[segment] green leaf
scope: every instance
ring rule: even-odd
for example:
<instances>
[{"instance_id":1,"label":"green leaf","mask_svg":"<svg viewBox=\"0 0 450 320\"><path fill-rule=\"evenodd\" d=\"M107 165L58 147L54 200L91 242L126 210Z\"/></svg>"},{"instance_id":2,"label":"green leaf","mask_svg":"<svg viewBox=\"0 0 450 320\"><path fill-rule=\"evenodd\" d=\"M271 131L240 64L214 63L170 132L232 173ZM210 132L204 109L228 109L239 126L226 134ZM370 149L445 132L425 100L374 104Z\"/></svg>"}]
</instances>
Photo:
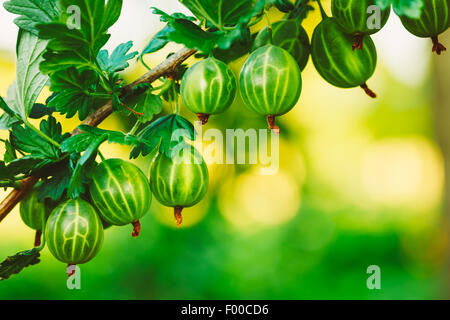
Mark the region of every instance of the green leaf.
<instances>
[{"instance_id":1,"label":"green leaf","mask_svg":"<svg viewBox=\"0 0 450 320\"><path fill-rule=\"evenodd\" d=\"M47 51L44 56L45 60L41 65L41 70L46 73L50 73L72 67L82 70L87 68L98 71L97 64L97 57L101 48L105 45L110 36L107 32L110 27L116 22L120 15L122 6L122 0L109 0L105 6L105 0L88 1L82 0L60 0L62 13L58 19L50 23L38 25L39 35L41 38L50 40ZM80 8L80 23L79 28L73 27L69 28L67 24L71 21L71 17L68 13L67 9L73 6Z\"/></svg>"},{"instance_id":2,"label":"green leaf","mask_svg":"<svg viewBox=\"0 0 450 320\"><path fill-rule=\"evenodd\" d=\"M72 170L71 163L70 159L66 159L56 164L51 167L51 170L48 170L50 175L44 179L43 183L39 189L38 200L42 202L46 199L50 199L57 202L61 200L69 186L70 181L72 174Z\"/></svg>"},{"instance_id":3,"label":"green leaf","mask_svg":"<svg viewBox=\"0 0 450 320\"><path fill-rule=\"evenodd\" d=\"M0 117L0 130L9 130L13 125L21 122L22 121L17 118L19 118L18 114L17 116L14 111L12 111L0 95L0 107L4 112Z\"/></svg>"},{"instance_id":4,"label":"green leaf","mask_svg":"<svg viewBox=\"0 0 450 320\"><path fill-rule=\"evenodd\" d=\"M129 67L128 61L134 58L139 52L134 52L128 53L133 46L133 42L129 40L129 42L121 44L114 50L110 57L107 50L103 50L99 52L98 59L101 69L109 73L122 71Z\"/></svg>"},{"instance_id":5,"label":"green leaf","mask_svg":"<svg viewBox=\"0 0 450 320\"><path fill-rule=\"evenodd\" d=\"M134 97L127 102L128 107L129 106L137 112L143 113L143 116L137 117L138 121L143 122L141 123L146 123L152 120L155 115L161 113L163 104L162 100L159 96L155 95L149 90L148 91L140 95Z\"/></svg>"},{"instance_id":6,"label":"green leaf","mask_svg":"<svg viewBox=\"0 0 450 320\"><path fill-rule=\"evenodd\" d=\"M164 33L159 35L158 38L164 40L182 44L189 48L198 50L203 53L208 54L217 47L224 50L228 49L236 42L248 39L248 29L245 24L239 23L230 31L223 31L207 32L190 20L177 18L173 15L169 15L155 7L153 13L161 15L161 20L168 22L168 27L163 29Z\"/></svg>"},{"instance_id":7,"label":"green leaf","mask_svg":"<svg viewBox=\"0 0 450 320\"><path fill-rule=\"evenodd\" d=\"M93 135L86 132L83 132L76 135L70 137L62 142L60 150L65 153L72 153L74 152L79 153L85 151L92 143L95 139L97 137Z\"/></svg>"},{"instance_id":8,"label":"green leaf","mask_svg":"<svg viewBox=\"0 0 450 320\"><path fill-rule=\"evenodd\" d=\"M53 162L47 159L33 158L35 157L29 155L18 159L13 160L7 165L2 161L0 161L0 180L8 180L13 178L19 175L23 175L27 176L34 172L39 170Z\"/></svg>"},{"instance_id":9,"label":"green leaf","mask_svg":"<svg viewBox=\"0 0 450 320\"><path fill-rule=\"evenodd\" d=\"M295 9L293 2L292 4L289 0L270 0L268 1L271 5L272 4L277 7L278 10L282 12L287 13Z\"/></svg>"},{"instance_id":10,"label":"green leaf","mask_svg":"<svg viewBox=\"0 0 450 320\"><path fill-rule=\"evenodd\" d=\"M51 82L50 90L57 93L48 103L48 107L54 107L60 114L65 114L67 118L71 118L77 113L80 120L84 120L88 115L101 106L108 100L107 98L97 97L96 94L107 94L100 86L97 74L93 71L89 70L79 71L72 67L65 70L59 71L50 76Z\"/></svg>"},{"instance_id":11,"label":"green leaf","mask_svg":"<svg viewBox=\"0 0 450 320\"><path fill-rule=\"evenodd\" d=\"M416 19L421 16L422 9L424 6L424 0L377 0L377 5L382 9L386 8L392 4L395 13L400 16L406 16L410 18Z\"/></svg>"},{"instance_id":12,"label":"green leaf","mask_svg":"<svg viewBox=\"0 0 450 320\"><path fill-rule=\"evenodd\" d=\"M67 192L70 197L75 198L79 197L81 195L86 191L84 185L83 181L83 177L87 172L91 170L93 165L95 164L95 160L99 146L105 141L107 140L107 136L105 133L104 135L97 137L90 145L83 154L79 160L71 177L69 187Z\"/></svg>"},{"instance_id":13,"label":"green leaf","mask_svg":"<svg viewBox=\"0 0 450 320\"><path fill-rule=\"evenodd\" d=\"M137 136L137 137L146 141L146 144L141 144L132 149L130 156L130 158L136 158L141 154L145 156L151 153L156 148L159 146L159 151L170 157L173 148L180 143L180 139L185 137L191 140L195 140L195 131L193 125L186 119L176 114L173 114L163 117L152 123L141 131ZM182 133L181 135L175 138L173 133ZM179 132L178 129L184 130Z\"/></svg>"},{"instance_id":14,"label":"green leaf","mask_svg":"<svg viewBox=\"0 0 450 320\"><path fill-rule=\"evenodd\" d=\"M19 15L14 21L18 27L32 33L37 36L38 32L35 25L50 22L59 16L60 9L58 0L48 0L44 1L40 0L10 0L3 3L5 9L11 13Z\"/></svg>"},{"instance_id":15,"label":"green leaf","mask_svg":"<svg viewBox=\"0 0 450 320\"><path fill-rule=\"evenodd\" d=\"M149 43L145 48L141 54L141 57L146 54L148 54L156 52L160 50L166 46L170 41L168 40L166 36L170 33L174 31L174 29L170 26L168 25L165 27L154 36Z\"/></svg>"},{"instance_id":16,"label":"green leaf","mask_svg":"<svg viewBox=\"0 0 450 320\"><path fill-rule=\"evenodd\" d=\"M121 132L117 131L104 130L98 128L85 125L80 125L79 128L82 132L83 130L85 135L86 134L91 136L92 141L101 136L106 135L109 143L117 143L122 145L126 145L139 146L142 144L147 144L148 142L146 140L130 134L125 134ZM82 144L80 144L78 148L80 148Z\"/></svg>"},{"instance_id":17,"label":"green leaf","mask_svg":"<svg viewBox=\"0 0 450 320\"><path fill-rule=\"evenodd\" d=\"M154 8L153 13L161 15L161 19L168 22L170 28L166 34L160 36L160 38L177 43L184 44L186 47L199 50L199 51L207 53L213 50L220 36L218 34L205 31L190 20L176 18L158 9Z\"/></svg>"},{"instance_id":18,"label":"green leaf","mask_svg":"<svg viewBox=\"0 0 450 320\"><path fill-rule=\"evenodd\" d=\"M14 148L9 140L6 140L5 143L5 147L4 162L7 163L8 163L16 159L17 159L16 153Z\"/></svg>"},{"instance_id":19,"label":"green leaf","mask_svg":"<svg viewBox=\"0 0 450 320\"><path fill-rule=\"evenodd\" d=\"M39 63L43 60L42 55L48 42L38 38L29 32L25 31L20 31L18 38L18 51L16 71L16 80L13 85L9 88L8 92L7 103L10 109L24 121L27 119L37 98L48 80L47 76L42 74L39 69Z\"/></svg>"},{"instance_id":20,"label":"green leaf","mask_svg":"<svg viewBox=\"0 0 450 320\"><path fill-rule=\"evenodd\" d=\"M232 26L241 23L246 23L254 16L264 8L265 1L253 0L219 0L215 1L207 0L179 0L184 5L200 20L206 19L207 20L219 29L221 29L225 26Z\"/></svg>"},{"instance_id":21,"label":"green leaf","mask_svg":"<svg viewBox=\"0 0 450 320\"><path fill-rule=\"evenodd\" d=\"M36 248L20 252L12 256L7 257L0 265L0 281L8 279L11 276L19 273L25 268L39 263L40 251Z\"/></svg>"},{"instance_id":22,"label":"green leaf","mask_svg":"<svg viewBox=\"0 0 450 320\"><path fill-rule=\"evenodd\" d=\"M57 147L50 143L28 127L24 127L19 125L14 125L11 134L11 141L14 148L30 155L35 158L40 159L58 160L60 156L60 151ZM40 124L40 130L56 142L59 142L63 140L61 124L56 122L56 118L51 117L47 120L42 120Z\"/></svg>"}]
</instances>

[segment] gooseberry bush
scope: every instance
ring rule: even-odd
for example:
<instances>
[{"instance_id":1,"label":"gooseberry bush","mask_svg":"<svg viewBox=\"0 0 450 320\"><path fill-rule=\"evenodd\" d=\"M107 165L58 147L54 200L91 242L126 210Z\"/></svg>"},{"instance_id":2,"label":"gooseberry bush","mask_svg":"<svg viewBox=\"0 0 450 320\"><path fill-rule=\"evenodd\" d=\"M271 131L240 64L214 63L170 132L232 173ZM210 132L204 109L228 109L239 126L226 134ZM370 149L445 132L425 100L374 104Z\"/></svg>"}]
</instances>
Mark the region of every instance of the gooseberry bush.
<instances>
[{"instance_id":1,"label":"gooseberry bush","mask_svg":"<svg viewBox=\"0 0 450 320\"><path fill-rule=\"evenodd\" d=\"M5 9L18 16L15 22L18 27L16 80L10 87L6 97L0 97L0 129L9 131L9 138L3 141L6 151L0 163L0 186L12 190L0 206L0 222L20 201L20 214L24 224L36 231L34 248L9 257L0 264L0 279L6 279L28 266L38 263L41 250L46 246L55 258L70 266L89 262L101 248L106 228L131 224L133 238L141 233L140 219L148 213L153 199L173 209L177 225L182 224L182 208L194 206L203 199L208 190L209 174L201 153L193 148L181 149L182 162L176 160L174 149L181 144L188 144L196 138L192 123L178 113L183 105L206 125L210 116L218 117L230 108L238 93L248 108L268 121L269 128L279 134L276 118L289 112L299 101L302 89L302 73L311 56L314 67L326 82L340 88L361 87L372 99L377 96L367 85L377 66L377 50L371 36L385 26L392 12L400 17L406 29L415 36L432 38L433 52L441 54L446 50L437 37L449 28L449 0L331 0L332 17L326 14L319 0L179 0L192 14L168 14L157 8L152 8L149 14L158 15L166 26L161 30L150 30L155 36L141 52L131 52L132 42L123 43L111 52L103 49L111 35L107 32L120 17L123 0L9 0L4 3ZM132 146L130 158L147 157L156 153L147 176L137 166L123 159L104 159L98 148L105 142ZM100 129L96 126L112 113L135 119L135 126L128 132ZM171 54L154 69L148 68L143 58L162 49L171 42L184 46L180 51ZM121 76L133 59L147 67L148 72L134 82L126 83ZM310 39L302 24L310 12L318 9L322 16ZM77 116L82 123L70 133L57 121L56 114L71 118ZM238 78L226 64L245 56L246 60ZM43 105L35 102L46 85L52 93ZM268 10L279 10L285 15L281 21L270 21ZM164 100L172 106L172 114L162 114ZM198 61L189 67L183 63L194 54ZM174 132L181 128L185 134L173 140ZM30 119L41 119L37 128ZM263 22L265 27L255 30Z\"/></svg>"}]
</instances>

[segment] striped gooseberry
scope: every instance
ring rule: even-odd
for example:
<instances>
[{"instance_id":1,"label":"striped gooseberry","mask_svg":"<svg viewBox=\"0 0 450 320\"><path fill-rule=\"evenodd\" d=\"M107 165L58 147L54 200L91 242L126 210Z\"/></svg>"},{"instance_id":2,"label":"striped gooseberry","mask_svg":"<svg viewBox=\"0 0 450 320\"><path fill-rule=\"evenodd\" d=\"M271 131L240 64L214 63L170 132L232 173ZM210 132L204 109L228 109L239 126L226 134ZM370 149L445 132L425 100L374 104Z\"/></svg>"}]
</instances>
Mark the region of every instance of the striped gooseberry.
<instances>
[{"instance_id":1,"label":"striped gooseberry","mask_svg":"<svg viewBox=\"0 0 450 320\"><path fill-rule=\"evenodd\" d=\"M370 97L375 98L376 94L368 88L366 82L374 74L377 62L377 52L374 43L370 36L363 37L363 49L354 51L352 49L353 37L345 33L334 18L330 18L325 16L321 23L315 28L312 39L312 59L315 67L318 72L326 81L335 86L341 88L352 88L360 86Z\"/></svg>"},{"instance_id":2,"label":"striped gooseberry","mask_svg":"<svg viewBox=\"0 0 450 320\"><path fill-rule=\"evenodd\" d=\"M92 183L89 190L93 204L97 208L102 219L113 225L120 226L132 223L133 227L132 237L137 237L141 230L139 219L143 217L150 209L152 196L148 180L144 173L135 165L121 159L107 159L100 163L96 168L92 177Z\"/></svg>"},{"instance_id":3,"label":"striped gooseberry","mask_svg":"<svg viewBox=\"0 0 450 320\"><path fill-rule=\"evenodd\" d=\"M104 232L101 221L96 211L92 205L84 200L78 198L68 200L60 204L53 210L48 219L45 230L45 236L48 248L54 257L60 261L71 265L82 264L91 260L98 252L102 245Z\"/></svg>"},{"instance_id":4,"label":"striped gooseberry","mask_svg":"<svg viewBox=\"0 0 450 320\"><path fill-rule=\"evenodd\" d=\"M21 218L25 225L36 231L35 236L35 241L34 245L38 247L41 243L41 238L42 230L45 224L46 219L47 219L51 212L44 202L38 202L38 192L35 188L22 200L20 204L19 211Z\"/></svg>"},{"instance_id":5,"label":"striped gooseberry","mask_svg":"<svg viewBox=\"0 0 450 320\"><path fill-rule=\"evenodd\" d=\"M279 132L279 128L275 123L275 117L283 115L290 111L294 107L298 101L302 90L302 79L300 69L295 59L285 50L279 47L272 45L266 45L254 51L245 62L240 73L240 93L247 107L253 111L267 118L270 129Z\"/></svg>"},{"instance_id":6,"label":"striped gooseberry","mask_svg":"<svg viewBox=\"0 0 450 320\"><path fill-rule=\"evenodd\" d=\"M209 178L207 166L200 153L193 147L182 149L179 157L169 157L162 153L159 153L152 162L150 172L150 186L154 196L162 205L174 208L174 215L179 227L182 222L182 209L188 207L192 207L203 199L208 189L209 182Z\"/></svg>"},{"instance_id":7,"label":"striped gooseberry","mask_svg":"<svg viewBox=\"0 0 450 320\"><path fill-rule=\"evenodd\" d=\"M433 47L432 51L437 53L439 55L446 50L445 46L439 42L438 36L446 31L450 26L450 19L449 14L450 0L430 0L426 1L423 1L424 7L423 5L420 17L416 19L405 16L401 16L401 20L405 28L411 33L419 37L426 38L430 37L433 42Z\"/></svg>"},{"instance_id":8,"label":"striped gooseberry","mask_svg":"<svg viewBox=\"0 0 450 320\"><path fill-rule=\"evenodd\" d=\"M206 124L210 116L224 112L230 107L234 100L236 95L237 81L231 69L223 62L212 57L210 57L196 63L191 67L187 71L184 75L181 82L181 97L183 102L190 111L196 114L203 124Z\"/></svg>"},{"instance_id":9,"label":"striped gooseberry","mask_svg":"<svg viewBox=\"0 0 450 320\"><path fill-rule=\"evenodd\" d=\"M384 9L378 8L380 14L379 15L375 12L369 9L377 5L377 0L332 0L331 5L333 16L338 24L340 25L344 32L354 37L354 43L352 46L353 50L357 49L361 50L364 44L363 40L364 36L375 34L383 28L389 19L391 9L390 5ZM379 23L371 23L372 21Z\"/></svg>"},{"instance_id":10,"label":"striped gooseberry","mask_svg":"<svg viewBox=\"0 0 450 320\"><path fill-rule=\"evenodd\" d=\"M272 26L272 44L280 47L288 51L297 62L301 71L304 70L308 62L310 54L310 41L307 33L298 20L292 20L284 20L276 22ZM267 26L260 31L255 39L253 46L253 51L263 46L270 44L270 38Z\"/></svg>"}]
</instances>

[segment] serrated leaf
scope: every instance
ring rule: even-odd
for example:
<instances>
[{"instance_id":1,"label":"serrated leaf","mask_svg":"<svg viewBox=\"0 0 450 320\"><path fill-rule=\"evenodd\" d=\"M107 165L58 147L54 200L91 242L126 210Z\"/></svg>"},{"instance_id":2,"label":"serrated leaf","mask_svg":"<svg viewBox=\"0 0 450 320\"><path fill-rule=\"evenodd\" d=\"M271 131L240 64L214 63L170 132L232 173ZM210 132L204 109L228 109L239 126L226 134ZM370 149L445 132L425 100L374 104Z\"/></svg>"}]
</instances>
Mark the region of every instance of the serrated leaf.
<instances>
[{"instance_id":1,"label":"serrated leaf","mask_svg":"<svg viewBox=\"0 0 450 320\"><path fill-rule=\"evenodd\" d=\"M97 58L100 50L106 43L110 36L107 32L110 27L116 22L120 15L122 6L122 0L109 0L105 5L105 0L88 1L80 0L60 0L61 8L62 13L58 19L50 23L37 26L41 38L50 40L47 51L44 56L45 60L41 65L41 70L46 73L50 73L74 67L80 70L87 69L96 70ZM69 28L68 23L70 19L67 8L75 6L80 10L79 18L80 22L79 26Z\"/></svg>"},{"instance_id":2,"label":"serrated leaf","mask_svg":"<svg viewBox=\"0 0 450 320\"><path fill-rule=\"evenodd\" d=\"M169 157L171 156L171 152L174 147L180 143L179 137L174 138L174 133L179 129L184 130L185 134L184 137L194 141L195 137L195 131L193 125L186 119L176 114L172 114L167 116L163 117L152 123L141 131L137 136L137 137L146 141L146 143L133 148L130 155L130 158L137 158L141 153L143 157L149 154L159 146L159 151Z\"/></svg>"},{"instance_id":3,"label":"serrated leaf","mask_svg":"<svg viewBox=\"0 0 450 320\"><path fill-rule=\"evenodd\" d=\"M65 153L70 153L74 152L79 153L85 151L92 143L95 139L97 137L85 132L83 132L76 135L72 136L62 142L60 150Z\"/></svg>"},{"instance_id":4,"label":"serrated leaf","mask_svg":"<svg viewBox=\"0 0 450 320\"><path fill-rule=\"evenodd\" d=\"M141 56L159 51L160 50L166 46L169 42L169 41L166 36L170 33L174 31L174 30L171 26L167 25L153 37L147 46L146 46L141 54Z\"/></svg>"},{"instance_id":5,"label":"serrated leaf","mask_svg":"<svg viewBox=\"0 0 450 320\"><path fill-rule=\"evenodd\" d=\"M148 90L148 91L143 94L137 96L133 99L128 102L128 105L137 112L144 114L137 117L137 120L143 123L146 123L152 120L155 115L161 113L163 103L161 98Z\"/></svg>"},{"instance_id":6,"label":"serrated leaf","mask_svg":"<svg viewBox=\"0 0 450 320\"><path fill-rule=\"evenodd\" d=\"M206 19L215 26L220 29L225 26L235 25L239 23L247 23L250 19L264 8L265 1L253 0L225 0L221 1L199 0L179 0L184 5L200 20Z\"/></svg>"},{"instance_id":7,"label":"serrated leaf","mask_svg":"<svg viewBox=\"0 0 450 320\"><path fill-rule=\"evenodd\" d=\"M14 178L15 176L22 175L28 176L33 172L37 171L52 163L52 161L47 159L34 158L34 157L28 155L21 158L12 161L6 165L4 161L0 161L0 180L8 180Z\"/></svg>"},{"instance_id":8,"label":"serrated leaf","mask_svg":"<svg viewBox=\"0 0 450 320\"><path fill-rule=\"evenodd\" d=\"M0 265L0 281L5 280L12 276L12 275L20 273L24 268L40 263L39 256L40 258L40 253L38 249L34 248L32 249L20 252L12 256L7 257Z\"/></svg>"},{"instance_id":9,"label":"serrated leaf","mask_svg":"<svg viewBox=\"0 0 450 320\"><path fill-rule=\"evenodd\" d=\"M4 162L7 163L8 163L16 159L17 159L16 153L14 148L8 139L5 142L5 147Z\"/></svg>"},{"instance_id":10,"label":"serrated leaf","mask_svg":"<svg viewBox=\"0 0 450 320\"><path fill-rule=\"evenodd\" d=\"M128 61L134 58L139 52L133 52L129 53L129 50L133 47L133 42L129 40L129 42L121 44L112 52L110 56L107 50L101 50L98 56L98 61L102 70L103 70L109 73L122 71L129 67Z\"/></svg>"},{"instance_id":11,"label":"serrated leaf","mask_svg":"<svg viewBox=\"0 0 450 320\"><path fill-rule=\"evenodd\" d=\"M74 198L78 197L85 192L83 181L83 175L92 168L90 168L95 162L95 160L99 146L105 141L107 140L107 135L105 134L95 138L90 145L83 154L79 160L71 177L69 187L67 192L70 197Z\"/></svg>"},{"instance_id":12,"label":"serrated leaf","mask_svg":"<svg viewBox=\"0 0 450 320\"><path fill-rule=\"evenodd\" d=\"M50 77L51 83L50 90L58 93L48 102L48 106L54 108L61 114L65 114L68 119L76 115L77 113L80 120L84 120L88 115L101 106L108 100L105 98L99 98L93 95L95 94L106 93L98 84L98 77L95 72L90 70L78 71L74 66L65 70L59 71L55 73Z\"/></svg>"},{"instance_id":13,"label":"serrated leaf","mask_svg":"<svg viewBox=\"0 0 450 320\"><path fill-rule=\"evenodd\" d=\"M69 186L70 181L72 174L72 169L70 165L70 158L53 165L51 169L50 175L43 180L43 183L39 189L38 200L42 202L46 199L50 199L57 202L61 200Z\"/></svg>"},{"instance_id":14,"label":"serrated leaf","mask_svg":"<svg viewBox=\"0 0 450 320\"><path fill-rule=\"evenodd\" d=\"M40 72L39 67L40 62L43 60L42 55L47 45L47 41L38 38L29 32L25 31L20 31L18 38L18 52L16 68L16 79L13 85L9 88L6 102L11 110L16 114L24 121L27 119L37 98L48 80L48 77Z\"/></svg>"},{"instance_id":15,"label":"serrated leaf","mask_svg":"<svg viewBox=\"0 0 450 320\"><path fill-rule=\"evenodd\" d=\"M14 125L11 134L11 141L14 148L22 151L22 152L30 154L33 158L41 159L58 160L60 156L60 152L58 148L43 138L34 131L29 128L18 125ZM56 142L59 142L63 140L61 124L57 123L56 119L50 116L49 119L40 121L40 130Z\"/></svg>"},{"instance_id":16,"label":"serrated leaf","mask_svg":"<svg viewBox=\"0 0 450 320\"><path fill-rule=\"evenodd\" d=\"M60 10L58 0L48 0L44 1L40 0L10 0L3 3L4 8L11 13L19 15L14 21L18 27L32 33L37 36L38 32L35 25L49 22L56 18L59 14Z\"/></svg>"}]
</instances>

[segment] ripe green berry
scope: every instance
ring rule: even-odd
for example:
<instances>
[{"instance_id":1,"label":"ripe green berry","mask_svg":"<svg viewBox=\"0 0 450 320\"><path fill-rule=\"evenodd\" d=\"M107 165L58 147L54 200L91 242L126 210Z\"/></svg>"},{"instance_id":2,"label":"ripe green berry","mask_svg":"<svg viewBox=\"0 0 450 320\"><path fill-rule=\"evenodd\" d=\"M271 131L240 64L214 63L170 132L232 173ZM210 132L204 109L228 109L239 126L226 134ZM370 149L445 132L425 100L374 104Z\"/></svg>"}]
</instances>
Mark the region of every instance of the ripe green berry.
<instances>
[{"instance_id":1,"label":"ripe green berry","mask_svg":"<svg viewBox=\"0 0 450 320\"><path fill-rule=\"evenodd\" d=\"M255 50L248 58L242 68L240 75L240 89L241 95L246 105L255 112L263 116L267 117L270 129L280 132L275 123L275 117L285 114L295 106L299 99L302 87L302 79L300 69L295 59L285 50L279 47L272 45L268 45Z\"/></svg>"},{"instance_id":2,"label":"ripe green berry","mask_svg":"<svg viewBox=\"0 0 450 320\"><path fill-rule=\"evenodd\" d=\"M355 51L353 51L351 45L353 41L352 36L345 33L337 23L334 18L325 17L321 23L316 28L313 34L312 41L312 59L316 69L325 80L336 87L345 88L352 88L360 86L371 97L375 98L376 94L368 88L366 82L374 73L377 62L377 54L375 46L369 35L363 38L363 49Z\"/></svg>"},{"instance_id":3,"label":"ripe green berry","mask_svg":"<svg viewBox=\"0 0 450 320\"><path fill-rule=\"evenodd\" d=\"M59 205L54 209L49 217L46 225L45 234L47 241L47 246L54 257L62 262L72 265L85 263L91 260L98 252L102 244L104 231L100 219L92 205L81 199L69 200Z\"/></svg>"},{"instance_id":4,"label":"ripe green berry","mask_svg":"<svg viewBox=\"0 0 450 320\"><path fill-rule=\"evenodd\" d=\"M35 238L35 247L39 246L41 242L41 238L42 230L44 226L46 220L51 212L46 206L43 202L38 202L38 190L33 190L21 201L19 209L20 215L22 220L27 226L36 231Z\"/></svg>"},{"instance_id":5,"label":"ripe green berry","mask_svg":"<svg viewBox=\"0 0 450 320\"><path fill-rule=\"evenodd\" d=\"M149 210L151 204L152 196L148 180L144 174L138 167L131 163L120 159L108 159L99 164L95 170L92 179L92 183L90 187L90 195L95 206L98 210L102 219L113 225L121 226L132 223L134 227L132 236L137 237L140 232L140 224L139 219L143 217Z\"/></svg>"},{"instance_id":6,"label":"ripe green berry","mask_svg":"<svg viewBox=\"0 0 450 320\"><path fill-rule=\"evenodd\" d=\"M276 22L272 26L272 44L280 47L288 51L297 62L301 71L305 70L310 54L310 41L307 33L298 20L285 20ZM266 27L260 31L255 39L253 46L253 51L270 43L270 38L268 30L268 27Z\"/></svg>"},{"instance_id":7,"label":"ripe green berry","mask_svg":"<svg viewBox=\"0 0 450 320\"><path fill-rule=\"evenodd\" d=\"M363 36L375 34L383 28L389 19L391 8L390 6L382 10L379 7L380 15L379 28L372 28L371 24L371 19L376 17L374 12L367 10L372 6L376 6L377 2L376 0L332 0L331 4L333 16L346 34L354 36L354 44L351 48L361 50L363 47Z\"/></svg>"},{"instance_id":8,"label":"ripe green berry","mask_svg":"<svg viewBox=\"0 0 450 320\"><path fill-rule=\"evenodd\" d=\"M438 36L446 31L450 26L450 19L449 14L450 0L430 0L426 1L423 1L424 5L422 9L421 16L417 19L410 18L406 16L401 16L401 20L405 28L414 35L424 38L432 37L433 47L432 51L437 53L439 55L446 50L445 46L439 42Z\"/></svg>"},{"instance_id":9,"label":"ripe green berry","mask_svg":"<svg viewBox=\"0 0 450 320\"><path fill-rule=\"evenodd\" d=\"M198 62L188 69L181 81L181 96L182 100L188 109L199 117L203 124L207 123L209 116L221 113L227 110L231 105L235 99L237 86L236 78L230 68L224 62L211 57Z\"/></svg>"},{"instance_id":10,"label":"ripe green berry","mask_svg":"<svg viewBox=\"0 0 450 320\"><path fill-rule=\"evenodd\" d=\"M181 151L180 156L187 159L170 158L160 152L154 159L151 165L150 174L150 187L156 199L162 204L169 207L173 207L178 226L181 226L182 218L181 212L183 208L193 206L203 199L208 189L209 180L208 169L201 155L195 148L191 147L189 151L185 149Z\"/></svg>"}]
</instances>

